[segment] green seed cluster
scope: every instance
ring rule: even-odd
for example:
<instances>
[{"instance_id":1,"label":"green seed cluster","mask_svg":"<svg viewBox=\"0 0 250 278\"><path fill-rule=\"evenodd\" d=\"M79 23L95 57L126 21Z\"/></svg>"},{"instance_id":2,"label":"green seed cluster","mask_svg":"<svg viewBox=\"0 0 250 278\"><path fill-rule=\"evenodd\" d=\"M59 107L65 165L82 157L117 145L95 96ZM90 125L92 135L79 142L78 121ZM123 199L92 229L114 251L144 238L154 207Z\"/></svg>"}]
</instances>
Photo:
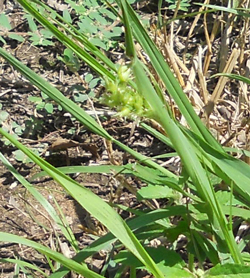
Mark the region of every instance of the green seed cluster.
<instances>
[{"instance_id":1,"label":"green seed cluster","mask_svg":"<svg viewBox=\"0 0 250 278\"><path fill-rule=\"evenodd\" d=\"M131 80L131 70L126 66L120 66L117 73L117 77L116 81L105 79L105 85L106 91L103 96L101 100L102 102L112 108L115 108L118 112L117 116L133 118L134 119L140 117L149 117L151 109L146 100L133 88L129 84L129 80Z\"/></svg>"}]
</instances>

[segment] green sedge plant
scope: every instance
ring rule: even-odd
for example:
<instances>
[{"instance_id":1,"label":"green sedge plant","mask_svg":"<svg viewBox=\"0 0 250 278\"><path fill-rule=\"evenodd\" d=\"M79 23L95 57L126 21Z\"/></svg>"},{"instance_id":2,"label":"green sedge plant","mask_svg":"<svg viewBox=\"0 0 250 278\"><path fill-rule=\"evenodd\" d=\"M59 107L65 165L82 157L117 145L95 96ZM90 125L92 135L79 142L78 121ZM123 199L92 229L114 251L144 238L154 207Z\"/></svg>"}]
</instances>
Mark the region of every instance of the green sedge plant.
<instances>
[{"instance_id":1,"label":"green sedge plant","mask_svg":"<svg viewBox=\"0 0 250 278\"><path fill-rule=\"evenodd\" d=\"M250 273L249 267L245 264L250 261L250 255L243 252L247 242L236 243L232 229L232 217L237 216L243 219L248 219L250 200L250 166L229 155L215 139L199 119L163 57L140 22L135 12L125 0L116 0L117 6L109 9L122 20L125 28L126 52L130 64L118 66L113 63L75 27L45 5L37 1L18 0L25 10L66 47L104 79L106 86L106 93L100 101L118 110L118 116L140 119L142 127L166 144L172 147L181 159L183 171L179 177L158 164L156 160L138 153L114 138L78 105L65 97L55 88L1 48L0 55L5 59L34 85L93 132L117 145L136 159L138 163L119 166L80 166L69 169L63 168L55 168L21 144L3 129L0 129L1 134L45 171L39 175L47 174L60 184L77 202L106 227L110 233L98 239L88 247L79 251L71 232L66 238L75 246L76 256L70 259L39 244L23 238L1 232L0 240L18 243L33 247L43 254L62 265L49 276L55 278L63 277L71 270L88 277L104 277L89 269L81 262L110 243L117 247L123 245L126 249L113 258L121 267L117 273L122 273L124 265L130 267L131 277L136 277L135 269L144 268L155 277L212 277L216 275ZM110 173L111 170L135 176L150 185L138 193L138 198L152 199L162 195L166 198L172 198L180 204L145 212L135 211L132 219L124 221L111 206L89 190L83 187L65 174L75 172L90 172ZM190 127L183 127L174 117L154 79L136 55L134 44L136 40L148 56L155 70ZM188 266L172 248L180 234L185 235L189 242ZM148 241L164 235L173 244L170 251L165 247L152 248L148 245ZM164 129L166 136L142 122L144 118L155 120ZM1 160L19 180L31 190L32 186L20 177L2 155ZM215 185L223 181L229 189L222 193L215 191ZM205 273L202 269L202 263L207 259L215 266ZM169 221L170 216L179 216L181 220L175 227ZM37 11L34 4L42 6L46 11L46 17ZM194 258L200 262L200 273L194 269ZM180 196L190 199L189 204L182 204ZM156 252L164 254L164 259L158 257ZM227 198L231 202L223 201L222 195ZM30 192L40 198L39 192ZM60 224L59 220L54 214L54 220Z\"/></svg>"}]
</instances>

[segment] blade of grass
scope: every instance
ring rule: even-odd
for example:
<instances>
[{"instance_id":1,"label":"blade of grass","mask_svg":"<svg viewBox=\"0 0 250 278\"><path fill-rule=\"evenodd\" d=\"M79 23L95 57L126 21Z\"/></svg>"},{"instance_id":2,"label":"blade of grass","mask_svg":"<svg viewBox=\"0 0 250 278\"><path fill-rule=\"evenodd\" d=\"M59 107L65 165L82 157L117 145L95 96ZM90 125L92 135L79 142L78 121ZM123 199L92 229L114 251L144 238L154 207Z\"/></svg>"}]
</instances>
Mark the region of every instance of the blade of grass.
<instances>
[{"instance_id":1,"label":"blade of grass","mask_svg":"<svg viewBox=\"0 0 250 278\"><path fill-rule=\"evenodd\" d=\"M198 156L205 166L210 169L210 171L215 173L224 180L226 184L230 185L232 180L235 184L234 190L245 203L248 206L250 206L250 193L248 189L250 182L250 167L244 162L233 157L228 154L219 152L201 139L201 138L182 127L183 133L184 131L189 138L196 147L195 149ZM157 138L172 148L174 147L167 137L152 128L144 123L139 124L146 130L152 134ZM223 148L228 152L230 151L244 154L248 156L250 155L250 152L242 150L238 150L234 148ZM239 78L241 81L246 80L244 79ZM229 77L233 75L227 75Z\"/></svg>"},{"instance_id":2,"label":"blade of grass","mask_svg":"<svg viewBox=\"0 0 250 278\"><path fill-rule=\"evenodd\" d=\"M176 175L175 175L163 167L162 167L147 157L137 152L115 139L104 129L87 113L75 103L67 98L58 90L30 69L15 58L6 52L4 49L0 48L0 55L4 58L33 84L55 101L65 110L67 111L78 120L91 131L113 142L134 157L140 162L146 165L159 170L164 174L169 177L177 179Z\"/></svg>"},{"instance_id":3,"label":"blade of grass","mask_svg":"<svg viewBox=\"0 0 250 278\"><path fill-rule=\"evenodd\" d=\"M42 274L42 277L50 277L38 267L32 264L18 259L4 258L5 259L0 259L0 262L5 263L9 263L16 264L20 266L26 267L35 271L40 272L38 273Z\"/></svg>"},{"instance_id":4,"label":"blade of grass","mask_svg":"<svg viewBox=\"0 0 250 278\"><path fill-rule=\"evenodd\" d=\"M3 155L0 151L0 160L2 160L3 164L21 184L25 187L42 206L48 213L53 220L60 228L62 232L66 238L71 244L73 248L77 251L79 251L79 248L76 240L73 233L66 229L63 223L60 218L57 214L54 208L43 196L43 195L22 176L16 170Z\"/></svg>"},{"instance_id":5,"label":"blade of grass","mask_svg":"<svg viewBox=\"0 0 250 278\"><path fill-rule=\"evenodd\" d=\"M122 4L121 6L122 10L124 24L125 30L125 39L126 55L129 57L134 57L135 55L135 50L134 46L133 41L132 31L130 27L128 14L127 11L127 5L125 5L125 1L123 0L121 0Z\"/></svg>"},{"instance_id":6,"label":"blade of grass","mask_svg":"<svg viewBox=\"0 0 250 278\"><path fill-rule=\"evenodd\" d=\"M238 80L244 82L248 84L250 84L250 79L244 76L239 75L235 74L219 73L217 74L216 74L212 76L211 77L211 78L219 76L224 76L229 78Z\"/></svg>"},{"instance_id":7,"label":"blade of grass","mask_svg":"<svg viewBox=\"0 0 250 278\"><path fill-rule=\"evenodd\" d=\"M237 15L249 18L250 16L250 14L247 12L243 12L240 10L244 10L249 11L246 9L236 9L225 7L214 5L208 4L194 3L194 4L198 5L202 6L201 5L212 9L214 11L224 11L228 13L232 13Z\"/></svg>"},{"instance_id":8,"label":"blade of grass","mask_svg":"<svg viewBox=\"0 0 250 278\"><path fill-rule=\"evenodd\" d=\"M101 64L92 56L79 45L78 45L69 37L60 31L49 21L31 5L28 1L24 0L17 0L17 1L29 14L33 16L44 26L51 31L56 38L67 47L71 49L76 53L78 57L85 61L93 70L99 74L99 75L108 77L112 80L114 80L114 75Z\"/></svg>"},{"instance_id":9,"label":"blade of grass","mask_svg":"<svg viewBox=\"0 0 250 278\"><path fill-rule=\"evenodd\" d=\"M206 172L203 168L195 152L195 148L192 144L185 136L185 135L168 113L168 110L161 99L157 94L143 69L141 62L134 56L132 68L134 73L138 90L152 107L152 114L154 119L161 124L165 131L168 135L175 149L178 153L187 172L191 178L197 189L198 193L205 203L209 205L207 213L212 225L219 246L225 250L224 248L228 249L233 259L237 263L243 263L238 247L235 243L232 231L228 230L227 221L223 213L220 205L217 201L213 187L211 185ZM121 1L121 5L126 5L126 9L123 9L123 13L129 10L130 5L125 1ZM128 36L130 40L127 44L133 44L132 38ZM133 25L133 20L124 23ZM202 124L202 131L207 130ZM199 130L195 129L198 133L200 135ZM219 144L216 141L216 148ZM127 25L125 29L130 29ZM220 145L219 150L223 149ZM174 82L179 85L175 79ZM183 92L180 93L184 95Z\"/></svg>"},{"instance_id":10,"label":"blade of grass","mask_svg":"<svg viewBox=\"0 0 250 278\"><path fill-rule=\"evenodd\" d=\"M187 214L187 210L185 206L174 206L176 207L171 207L164 209L160 209L146 213L138 217L128 220L127 223L131 230L135 231L140 228L147 226L155 221L159 220L173 216L177 216L178 215L183 216ZM87 258L98 251L106 248L110 244L114 244L113 235L109 233L101 238L98 239L92 243L87 247L83 250L78 253L73 259L78 262L82 262ZM65 276L70 270L65 267L61 267L58 271L51 275L50 278L61 278Z\"/></svg>"},{"instance_id":11,"label":"blade of grass","mask_svg":"<svg viewBox=\"0 0 250 278\"><path fill-rule=\"evenodd\" d=\"M101 60L106 65L115 72L117 70L115 64L103 54L104 53L93 44L89 41L87 36L77 30L73 25L68 22L64 20L65 19L54 10L40 1L34 0L30 1L42 7L49 12L52 16L48 15L44 20L45 21L55 22L58 26L60 26L62 30L64 30L69 33L72 37L72 39L75 39L75 42L79 42L90 51L93 55ZM48 25L47 28L51 28L51 25ZM36 16L36 14L33 15Z\"/></svg>"},{"instance_id":12,"label":"blade of grass","mask_svg":"<svg viewBox=\"0 0 250 278\"><path fill-rule=\"evenodd\" d=\"M148 132L157 138L161 141L165 143L165 144L173 149L174 148L171 142L168 137L167 137L161 133L145 123L141 122L140 123L139 125ZM250 151L237 149L238 148L224 147L222 148L228 153L235 153L243 155L250 157ZM201 140L201 138L198 139Z\"/></svg>"},{"instance_id":13,"label":"blade of grass","mask_svg":"<svg viewBox=\"0 0 250 278\"><path fill-rule=\"evenodd\" d=\"M35 242L16 235L13 235L8 233L0 232L0 241L3 242L13 242L19 244L21 244L32 247L41 253L60 263L71 270L75 271L77 273L84 275L85 277L94 278L100 278L104 276L102 276L88 269L87 266L74 261L74 260L66 258L66 257L61 254L50 249L42 245Z\"/></svg>"},{"instance_id":14,"label":"blade of grass","mask_svg":"<svg viewBox=\"0 0 250 278\"><path fill-rule=\"evenodd\" d=\"M0 133L23 152L38 165L45 171L65 189L76 201L92 215L112 232L139 260L150 270L155 277L164 277L162 273L140 243L124 221L122 219L109 205L91 191L82 186L36 155L31 151L24 146L1 128L0 129Z\"/></svg>"},{"instance_id":15,"label":"blade of grass","mask_svg":"<svg viewBox=\"0 0 250 278\"><path fill-rule=\"evenodd\" d=\"M213 227L215 236L217 237L218 243L221 247L225 248L225 242L235 262L242 263L242 259L236 244L235 243L233 235L228 229L226 219L219 204L216 199L214 191L200 162L195 152L191 143L187 139L175 122L169 115L167 110L154 90L141 65L135 56L133 64L133 68L137 86L140 92L150 104L154 112L153 113L155 118L162 126L168 135L175 149L180 156L186 170L190 176L196 187L200 198L209 206L207 213Z\"/></svg>"},{"instance_id":16,"label":"blade of grass","mask_svg":"<svg viewBox=\"0 0 250 278\"><path fill-rule=\"evenodd\" d=\"M126 8L128 12L130 18L129 23L131 24L136 40L139 42L143 49L149 57L152 64L157 73L164 83L167 89L169 94L172 96L181 112L186 119L188 124L194 132L198 134L202 137L208 142L216 148L222 150L222 148L208 130L203 124L200 119L195 112L191 104L186 96L183 92L178 82L172 73L170 69L163 56L157 48L149 36L147 31L143 27L134 11L126 1ZM115 1L120 5L123 4L118 0Z\"/></svg>"},{"instance_id":17,"label":"blade of grass","mask_svg":"<svg viewBox=\"0 0 250 278\"><path fill-rule=\"evenodd\" d=\"M228 186L230 186L232 180L234 183L234 190L239 196L245 202L247 206L250 206L250 194L249 190L250 178L250 166L244 162L233 157L225 153L221 153L195 135L195 134L190 135L190 131L183 129L183 131L192 143L195 147L195 151L200 158L209 169L225 181Z\"/></svg>"},{"instance_id":18,"label":"blade of grass","mask_svg":"<svg viewBox=\"0 0 250 278\"><path fill-rule=\"evenodd\" d=\"M57 169L61 171L61 172L65 174L82 173L112 173L116 175L119 174L129 174L139 178L147 183L151 184L160 185L158 184L166 185L194 201L198 202L202 201L196 196L190 194L183 190L181 186L175 179L166 177L162 175L162 172L139 164L128 164L123 166L111 165L85 166L76 166L58 167ZM43 177L49 175L43 171L31 177L31 180L35 180L36 178Z\"/></svg>"}]
</instances>

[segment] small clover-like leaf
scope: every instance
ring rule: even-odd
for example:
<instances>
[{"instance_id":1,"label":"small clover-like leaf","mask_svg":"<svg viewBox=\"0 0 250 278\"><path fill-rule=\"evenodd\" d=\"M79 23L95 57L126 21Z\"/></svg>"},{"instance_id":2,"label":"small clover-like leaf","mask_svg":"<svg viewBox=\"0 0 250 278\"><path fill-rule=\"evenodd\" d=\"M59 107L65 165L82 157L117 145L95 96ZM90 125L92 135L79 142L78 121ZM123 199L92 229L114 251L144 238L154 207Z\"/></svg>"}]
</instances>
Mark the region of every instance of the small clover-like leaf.
<instances>
[{"instance_id":1,"label":"small clover-like leaf","mask_svg":"<svg viewBox=\"0 0 250 278\"><path fill-rule=\"evenodd\" d=\"M9 113L5 111L0 111L0 124L6 120L9 116Z\"/></svg>"},{"instance_id":2,"label":"small clover-like leaf","mask_svg":"<svg viewBox=\"0 0 250 278\"><path fill-rule=\"evenodd\" d=\"M74 101L77 102L84 102L88 99L88 95L87 94L79 93L75 93L73 97L74 97Z\"/></svg>"},{"instance_id":3,"label":"small clover-like leaf","mask_svg":"<svg viewBox=\"0 0 250 278\"><path fill-rule=\"evenodd\" d=\"M52 103L46 103L44 107L44 109L45 109L47 113L52 114L53 112L53 110L54 108Z\"/></svg>"},{"instance_id":4,"label":"small clover-like leaf","mask_svg":"<svg viewBox=\"0 0 250 278\"><path fill-rule=\"evenodd\" d=\"M16 160L23 163L28 163L33 161L27 157L21 150L17 150L13 152L13 154Z\"/></svg>"},{"instance_id":5,"label":"small clover-like leaf","mask_svg":"<svg viewBox=\"0 0 250 278\"><path fill-rule=\"evenodd\" d=\"M37 104L43 102L42 98L40 97L33 96L29 96L28 99L30 101Z\"/></svg>"},{"instance_id":6,"label":"small clover-like leaf","mask_svg":"<svg viewBox=\"0 0 250 278\"><path fill-rule=\"evenodd\" d=\"M10 24L8 16L6 16L3 12L0 16L1 28L5 29L6 30L10 30L12 28Z\"/></svg>"},{"instance_id":7,"label":"small clover-like leaf","mask_svg":"<svg viewBox=\"0 0 250 278\"><path fill-rule=\"evenodd\" d=\"M14 33L10 33L9 35L8 33L9 38L13 39L14 40L18 40L16 41L23 42L24 40L24 38L23 37L19 35Z\"/></svg>"},{"instance_id":8,"label":"small clover-like leaf","mask_svg":"<svg viewBox=\"0 0 250 278\"><path fill-rule=\"evenodd\" d=\"M66 9L64 10L63 11L63 17L66 22L71 23L72 23L72 19L70 14L68 10Z\"/></svg>"},{"instance_id":9,"label":"small clover-like leaf","mask_svg":"<svg viewBox=\"0 0 250 278\"><path fill-rule=\"evenodd\" d=\"M93 75L90 73L89 73L84 77L86 78L84 78L87 83L88 83L93 79Z\"/></svg>"}]
</instances>

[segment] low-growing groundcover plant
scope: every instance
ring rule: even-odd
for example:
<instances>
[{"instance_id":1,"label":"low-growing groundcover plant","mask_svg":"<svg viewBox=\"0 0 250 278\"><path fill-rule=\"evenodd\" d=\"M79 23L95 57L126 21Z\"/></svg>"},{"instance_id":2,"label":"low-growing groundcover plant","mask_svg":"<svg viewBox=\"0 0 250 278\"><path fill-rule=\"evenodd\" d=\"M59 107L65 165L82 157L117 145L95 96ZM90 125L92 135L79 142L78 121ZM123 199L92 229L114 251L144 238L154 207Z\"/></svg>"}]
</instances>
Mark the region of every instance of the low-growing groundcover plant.
<instances>
[{"instance_id":1,"label":"low-growing groundcover plant","mask_svg":"<svg viewBox=\"0 0 250 278\"><path fill-rule=\"evenodd\" d=\"M84 277L104 277L105 273L98 274L89 268L84 261L100 250L110 248L110 256L107 264L114 264L118 266L114 277L121 277L128 268L131 277L136 277L136 269L145 269L155 277L246 277L250 276L249 254L244 251L248 242L248 237L237 243L233 231L233 220L235 216L244 220L249 219L250 191L250 168L248 164L229 155L200 120L164 58L140 22L137 15L126 0L115 0L116 5L112 2L104 1L109 9L124 24L126 52L128 63L121 65L117 65L107 58L99 48L89 40L87 36L63 17L39 1L17 0L22 7L67 48L74 52L78 59L83 61L104 80L106 92L99 101L117 110L117 117L126 117L139 121L141 126L150 133L175 150L181 160L182 166L181 174L177 176L159 164L156 159L142 155L112 137L101 125L74 102L65 97L61 92L1 48L0 55L33 84L91 131L118 146L136 159L137 163L122 165L78 166L67 168L56 168L28 149L4 129L0 129L1 135L25 154L44 171L36 176L48 175L56 181L87 211L108 229L109 233L100 237L86 248L80 250L73 233L65 224L48 201L26 180L17 172L1 153L1 160L11 172L43 206L60 229L76 254L73 258L69 258L38 243L16 235L0 232L0 241L5 242L12 242L29 246L45 255L51 267L50 277L64 277L70 270L80 274ZM135 176L148 185L137 192L138 200L161 198L170 200L165 208L153 209L144 211L132 210L134 216L125 222L111 205L66 175L75 172L90 173L94 172L107 173L112 172ZM160 83L162 83L188 124L183 125L177 120L164 96ZM148 56L158 79L140 62L135 49L135 42L139 43L143 50ZM188 240L186 262L176 250L177 239L182 235ZM4 259L19 265L24 269L29 268L46 275L41 269L29 263L16 259ZM161 133L143 121L155 121L161 128ZM153 240L165 238L166 242L154 247L149 243ZM211 262L211 268L205 272L203 262ZM52 261L58 262L58 267L53 267ZM172 222L173 218L178 219L177 223Z\"/></svg>"}]
</instances>

